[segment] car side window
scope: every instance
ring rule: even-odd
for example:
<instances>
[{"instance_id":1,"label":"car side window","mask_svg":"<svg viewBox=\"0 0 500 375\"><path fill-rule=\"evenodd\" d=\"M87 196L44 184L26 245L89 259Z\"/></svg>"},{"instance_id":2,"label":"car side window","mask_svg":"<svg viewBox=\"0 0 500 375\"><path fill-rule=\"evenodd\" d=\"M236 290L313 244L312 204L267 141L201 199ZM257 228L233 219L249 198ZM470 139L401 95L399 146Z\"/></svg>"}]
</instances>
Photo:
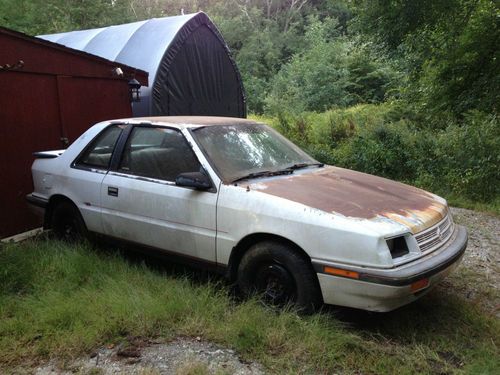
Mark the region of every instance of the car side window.
<instances>
[{"instance_id":1,"label":"car side window","mask_svg":"<svg viewBox=\"0 0 500 375\"><path fill-rule=\"evenodd\" d=\"M91 143L75 163L75 165L82 166L86 166L99 169L108 169L110 164L112 154L117 141L122 131L123 126L119 125L112 125L103 130Z\"/></svg>"},{"instance_id":2,"label":"car side window","mask_svg":"<svg viewBox=\"0 0 500 375\"><path fill-rule=\"evenodd\" d=\"M195 172L200 170L201 166L194 153L184 136L180 131L174 129L158 127L135 127L130 135L124 150L120 164L119 171L136 175L169 181L175 181L175 179L180 173L189 172Z\"/></svg>"}]
</instances>

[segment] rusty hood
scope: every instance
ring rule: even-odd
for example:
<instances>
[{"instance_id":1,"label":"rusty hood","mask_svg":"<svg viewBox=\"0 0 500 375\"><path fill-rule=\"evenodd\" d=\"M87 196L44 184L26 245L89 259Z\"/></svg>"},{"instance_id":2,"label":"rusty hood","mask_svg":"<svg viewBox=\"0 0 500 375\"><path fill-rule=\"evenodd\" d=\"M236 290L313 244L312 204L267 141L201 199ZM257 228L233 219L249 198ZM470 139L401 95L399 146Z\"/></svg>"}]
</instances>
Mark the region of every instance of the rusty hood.
<instances>
[{"instance_id":1,"label":"rusty hood","mask_svg":"<svg viewBox=\"0 0 500 375\"><path fill-rule=\"evenodd\" d=\"M444 199L420 189L380 177L337 167L326 166L315 170L307 170L286 177L282 176L263 181L257 181L248 187L253 190L258 190L264 193L280 197L324 211L349 217L368 219L387 218L406 226L415 234L437 223L446 215L447 205Z\"/></svg>"}]
</instances>

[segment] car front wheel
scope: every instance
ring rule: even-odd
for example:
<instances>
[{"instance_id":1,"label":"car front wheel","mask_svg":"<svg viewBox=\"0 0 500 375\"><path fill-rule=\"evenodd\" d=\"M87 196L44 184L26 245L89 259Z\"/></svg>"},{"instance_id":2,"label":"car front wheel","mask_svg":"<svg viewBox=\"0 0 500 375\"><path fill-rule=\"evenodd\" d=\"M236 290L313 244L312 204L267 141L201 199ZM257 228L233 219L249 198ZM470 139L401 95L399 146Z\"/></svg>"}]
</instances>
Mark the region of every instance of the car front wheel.
<instances>
[{"instance_id":1,"label":"car front wheel","mask_svg":"<svg viewBox=\"0 0 500 375\"><path fill-rule=\"evenodd\" d=\"M238 270L237 284L243 295L248 296L256 294L262 297L265 302L277 306L283 306L290 303L296 306L302 311L308 313L312 312L322 304L322 298L317 279L309 261L292 248L279 242L267 241L253 245L244 255L239 265Z\"/></svg>"},{"instance_id":2,"label":"car front wheel","mask_svg":"<svg viewBox=\"0 0 500 375\"><path fill-rule=\"evenodd\" d=\"M53 232L57 238L69 242L76 242L82 240L86 237L87 232L85 224L77 208L69 202L64 201L57 204L52 212L51 227Z\"/></svg>"}]
</instances>

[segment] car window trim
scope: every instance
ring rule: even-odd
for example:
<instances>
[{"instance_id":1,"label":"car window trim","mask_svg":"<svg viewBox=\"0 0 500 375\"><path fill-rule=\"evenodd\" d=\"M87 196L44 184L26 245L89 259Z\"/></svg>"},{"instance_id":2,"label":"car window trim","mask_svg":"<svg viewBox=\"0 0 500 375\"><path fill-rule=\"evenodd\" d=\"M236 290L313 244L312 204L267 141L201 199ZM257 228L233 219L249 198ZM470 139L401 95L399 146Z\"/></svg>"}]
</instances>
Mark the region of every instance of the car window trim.
<instances>
[{"instance_id":1,"label":"car window trim","mask_svg":"<svg viewBox=\"0 0 500 375\"><path fill-rule=\"evenodd\" d=\"M127 142L134 127L134 124L127 124L126 128L122 131L113 151L108 171L117 171L122 158L123 153Z\"/></svg>"},{"instance_id":2,"label":"car window trim","mask_svg":"<svg viewBox=\"0 0 500 375\"><path fill-rule=\"evenodd\" d=\"M196 160L207 176L212 184L212 188L202 191L213 193L217 193L217 188L212 178L203 166L191 143L184 134L181 129L161 124L150 123L146 124L141 123L139 124L126 124L130 126L123 130L115 146L112 156L108 173L120 177L128 178L166 185L191 190L196 190L192 188L183 186L178 186L175 181L159 179L159 178L144 176L132 173L132 171L125 171L118 169L121 162L126 145L133 132L133 129L138 128L164 128L179 132L186 142Z\"/></svg>"},{"instance_id":3,"label":"car window trim","mask_svg":"<svg viewBox=\"0 0 500 375\"><path fill-rule=\"evenodd\" d=\"M178 188L191 190L203 192L217 193L217 189L212 179L208 173L206 173L212 184L212 188L205 190L197 190L193 188L184 186L180 186L175 183L175 181L162 180L160 179L149 177L122 172L118 170L119 171L110 171L107 173L108 175L142 181L154 183L166 186L170 186Z\"/></svg>"},{"instance_id":4,"label":"car window trim","mask_svg":"<svg viewBox=\"0 0 500 375\"><path fill-rule=\"evenodd\" d=\"M121 170L111 170L107 173L110 175L137 180L155 183L163 185L182 187L176 185L175 181L162 180L157 178L150 177L133 174L120 171Z\"/></svg>"},{"instance_id":5,"label":"car window trim","mask_svg":"<svg viewBox=\"0 0 500 375\"><path fill-rule=\"evenodd\" d=\"M126 123L118 123L114 122L109 124L105 127L97 134L93 138L83 149L72 162L70 165L70 168L76 169L98 173L105 174L109 171L112 164L114 155L118 144L123 136L128 127ZM93 144L98 137L111 126L123 126L126 125L125 129L122 128L121 132L115 144L111 153L111 157L109 165L105 168L102 167L78 162L83 155Z\"/></svg>"}]
</instances>

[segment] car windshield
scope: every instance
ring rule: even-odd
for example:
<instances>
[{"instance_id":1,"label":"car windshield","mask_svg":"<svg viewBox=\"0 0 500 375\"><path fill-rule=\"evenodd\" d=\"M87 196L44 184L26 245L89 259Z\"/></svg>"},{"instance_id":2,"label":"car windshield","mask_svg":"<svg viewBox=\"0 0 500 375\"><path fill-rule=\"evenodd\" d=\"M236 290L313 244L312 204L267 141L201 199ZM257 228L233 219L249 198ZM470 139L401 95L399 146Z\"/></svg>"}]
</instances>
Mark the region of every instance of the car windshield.
<instances>
[{"instance_id":1,"label":"car windshield","mask_svg":"<svg viewBox=\"0 0 500 375\"><path fill-rule=\"evenodd\" d=\"M256 123L218 126L210 126L194 129L192 133L197 141L220 175L225 182L232 182L246 177L250 178L276 174L287 169L290 173L295 169L313 165L320 165L319 163L274 130L265 125Z\"/></svg>"}]
</instances>

